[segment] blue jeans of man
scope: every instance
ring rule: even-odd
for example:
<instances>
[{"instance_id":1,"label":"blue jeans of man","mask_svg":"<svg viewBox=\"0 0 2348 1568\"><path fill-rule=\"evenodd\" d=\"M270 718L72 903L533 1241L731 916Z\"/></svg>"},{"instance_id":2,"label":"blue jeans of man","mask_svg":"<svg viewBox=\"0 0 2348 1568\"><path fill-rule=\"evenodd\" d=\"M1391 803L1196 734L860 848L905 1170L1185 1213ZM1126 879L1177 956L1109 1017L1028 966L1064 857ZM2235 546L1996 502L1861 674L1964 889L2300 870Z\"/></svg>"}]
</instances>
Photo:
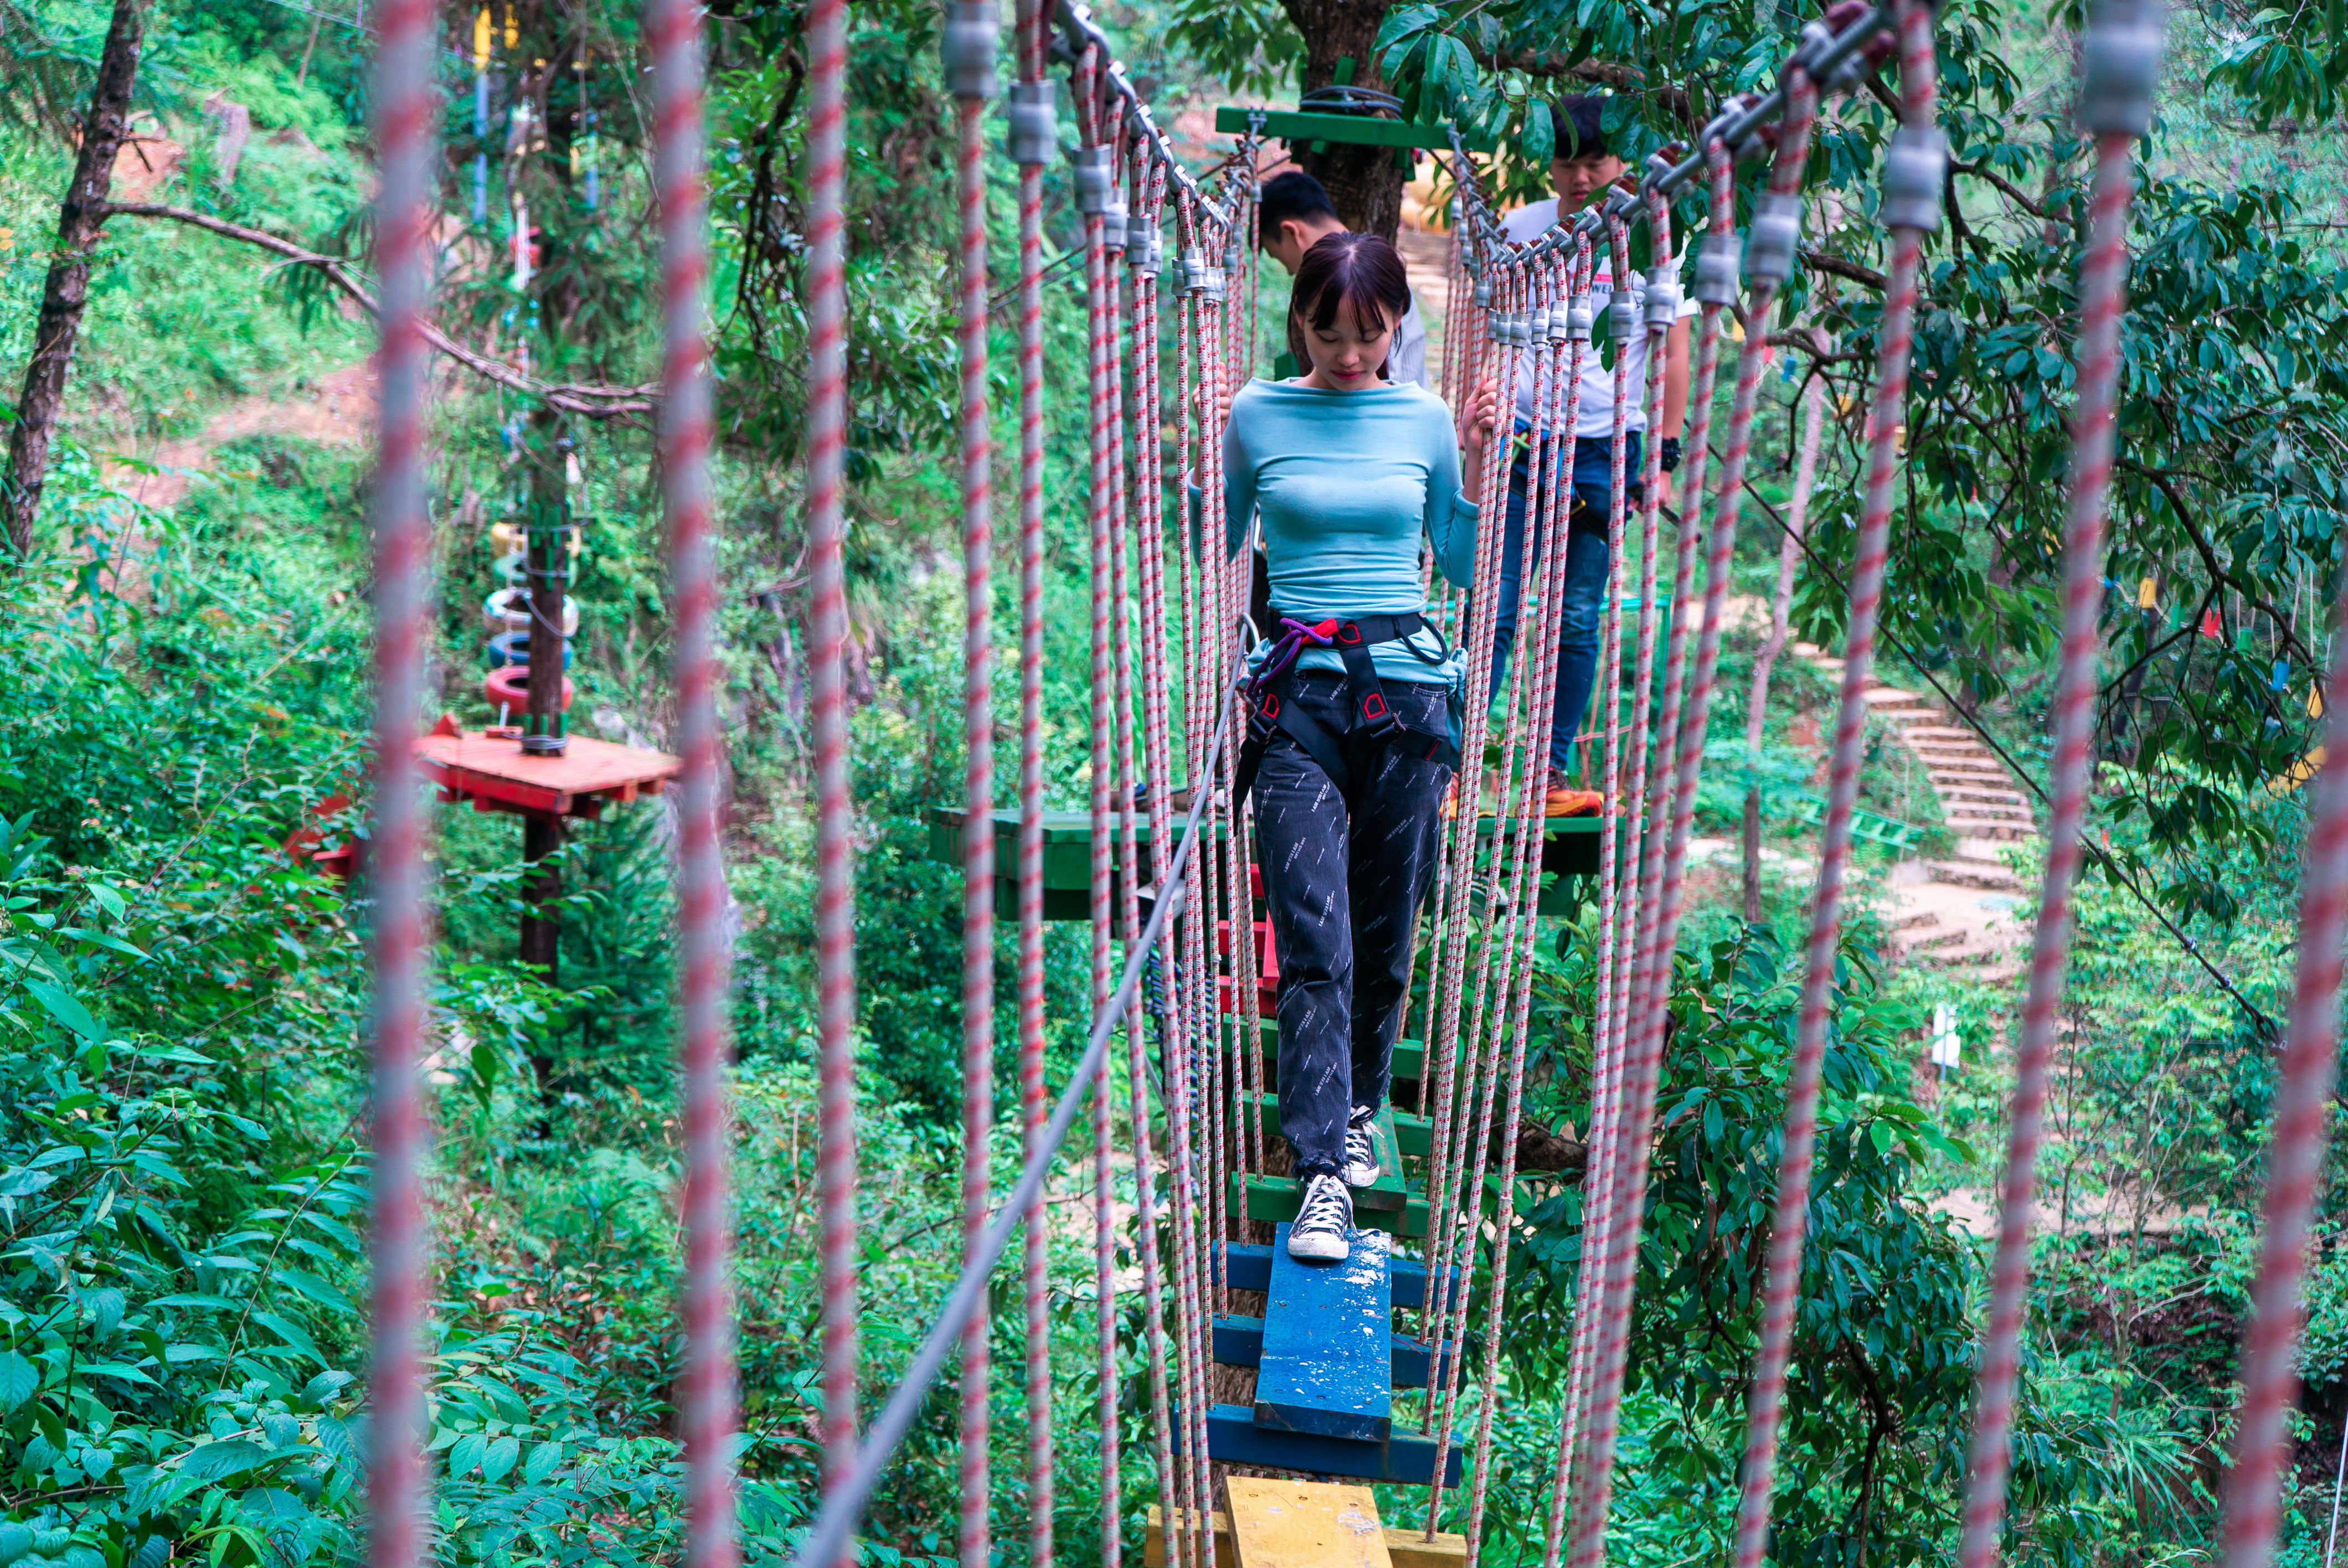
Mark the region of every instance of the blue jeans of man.
<instances>
[{"instance_id":1,"label":"blue jeans of man","mask_svg":"<svg viewBox=\"0 0 2348 1568\"><path fill-rule=\"evenodd\" d=\"M1560 497L1560 511L1571 518L1562 586L1563 597L1550 752L1551 766L1564 768L1596 680L1599 637L1611 553L1606 528L1612 493L1612 440L1583 436L1573 443L1570 497ZM1488 700L1499 691L1515 638L1525 548L1529 450L1519 450L1511 466ZM1640 468L1641 434L1631 432L1626 442L1626 504L1641 499ZM1546 463L1564 447L1563 438L1552 436ZM1538 519L1533 533L1537 548L1541 537Z\"/></svg>"}]
</instances>

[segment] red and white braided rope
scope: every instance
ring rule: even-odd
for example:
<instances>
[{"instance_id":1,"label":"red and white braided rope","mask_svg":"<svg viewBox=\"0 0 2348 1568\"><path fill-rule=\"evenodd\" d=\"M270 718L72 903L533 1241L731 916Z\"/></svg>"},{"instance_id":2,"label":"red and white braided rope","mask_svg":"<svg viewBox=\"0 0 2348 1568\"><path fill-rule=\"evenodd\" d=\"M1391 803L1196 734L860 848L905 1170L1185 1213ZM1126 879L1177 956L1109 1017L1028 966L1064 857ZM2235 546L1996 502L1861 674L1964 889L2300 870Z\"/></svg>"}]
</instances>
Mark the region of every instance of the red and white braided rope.
<instances>
[{"instance_id":1,"label":"red and white braided rope","mask_svg":"<svg viewBox=\"0 0 2348 1568\"><path fill-rule=\"evenodd\" d=\"M1685 852L1716 670L1720 624L1758 388L1777 287L1772 280L1756 278L1748 296L1746 331L1716 495L1709 552L1704 608L1695 665L1680 733L1671 832L1667 843L1647 988L1654 998L1629 1046L1617 1161L1620 1170L1605 1255L1605 1296L1590 1397L1587 1463L1579 1480L1568 1558L1573 1568L1595 1568L1603 1559L1644 1201L1653 1115L1661 1067L1672 956L1676 943ZM1789 195L1799 189L1816 112L1817 90L1799 66L1789 66L1785 81L1787 106L1769 184L1772 194Z\"/></svg>"},{"instance_id":2,"label":"red and white braided rope","mask_svg":"<svg viewBox=\"0 0 2348 1568\"><path fill-rule=\"evenodd\" d=\"M2054 708L2047 848L2028 983L2014 1059L2015 1076L1999 1236L1992 1270L1989 1317L1977 1389L1959 1568L1992 1568L1998 1560L2010 1457L2009 1437L2026 1300L2035 1177L2055 1028L2071 933L2071 890L2082 861L2080 843L2091 776L2099 613L2103 596L2103 533L2113 454L2119 334L2127 273L2127 225L2133 188L2133 137L2097 136L2086 251L2081 274L2081 330L2071 497L2065 539L2064 629Z\"/></svg>"},{"instance_id":3,"label":"red and white braided rope","mask_svg":"<svg viewBox=\"0 0 2348 1568\"><path fill-rule=\"evenodd\" d=\"M370 864L376 902L371 938L374 979L373 1361L368 1388L375 1422L368 1462L369 1561L374 1568L413 1568L423 1560L426 1470L421 1450L426 1430L424 1332L430 1268L421 1174L428 1135L418 1086L428 948L425 795L412 733L426 698L431 549L423 458L428 374L422 330L432 262L434 129L438 106L432 77L433 8L418 0L390 0L381 11L373 88L381 176L376 228L381 277L379 454L374 504L376 712L374 837Z\"/></svg>"},{"instance_id":4,"label":"red and white braided rope","mask_svg":"<svg viewBox=\"0 0 2348 1568\"><path fill-rule=\"evenodd\" d=\"M1921 231L1895 228L1879 335L1878 378L1862 514L1851 574L1840 703L1830 762L1818 882L1815 892L1766 1269L1761 1340L1748 1401L1748 1423L1734 1568L1758 1568L1766 1551L1780 1414L1799 1296L1828 1023L1839 947L1839 919L1860 764L1875 635L1883 587L1897 454L1896 433L1903 421L1921 256ZM1926 0L1903 0L1899 8L1903 124L1931 128L1937 105L1931 12Z\"/></svg>"}]
</instances>

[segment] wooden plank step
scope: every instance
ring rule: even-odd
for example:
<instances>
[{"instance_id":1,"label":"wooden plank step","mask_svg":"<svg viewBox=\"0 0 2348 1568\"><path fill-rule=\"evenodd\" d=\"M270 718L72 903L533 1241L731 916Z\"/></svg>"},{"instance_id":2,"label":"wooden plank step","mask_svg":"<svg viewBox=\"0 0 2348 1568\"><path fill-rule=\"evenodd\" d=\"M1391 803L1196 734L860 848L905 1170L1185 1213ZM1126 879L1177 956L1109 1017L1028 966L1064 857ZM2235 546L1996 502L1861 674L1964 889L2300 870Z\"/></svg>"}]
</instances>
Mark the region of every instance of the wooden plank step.
<instances>
[{"instance_id":1,"label":"wooden plank step","mask_svg":"<svg viewBox=\"0 0 2348 1568\"><path fill-rule=\"evenodd\" d=\"M1373 1142L1383 1173L1378 1188L1356 1190L1355 1203L1360 1207L1366 1192L1384 1190L1386 1176L1398 1173L1402 1169L1397 1156L1426 1156L1432 1148L1432 1126L1430 1119L1396 1110L1387 1104L1373 1126ZM1241 1090L1238 1097L1243 1104L1251 1100L1257 1105L1259 1128L1265 1137L1282 1136L1277 1093L1272 1092L1251 1093Z\"/></svg>"},{"instance_id":2,"label":"wooden plank step","mask_svg":"<svg viewBox=\"0 0 2348 1568\"><path fill-rule=\"evenodd\" d=\"M1227 1504L1239 1568L1393 1568L1373 1492L1364 1486L1282 1479L1232 1476L1226 1481Z\"/></svg>"},{"instance_id":3,"label":"wooden plank step","mask_svg":"<svg viewBox=\"0 0 2348 1568\"><path fill-rule=\"evenodd\" d=\"M1293 1220L1300 1209L1302 1184L1296 1178L1262 1175L1233 1175L1229 1200L1251 1220L1277 1224ZM1426 1198L1414 1193L1399 1209L1367 1207L1356 1196L1355 1217L1361 1225L1399 1236L1416 1237L1426 1235L1428 1212Z\"/></svg>"},{"instance_id":4,"label":"wooden plank step","mask_svg":"<svg viewBox=\"0 0 2348 1568\"><path fill-rule=\"evenodd\" d=\"M1417 1083L1423 1080L1426 1065L1426 1046L1419 1040L1397 1039L1390 1059L1391 1078L1397 1082ZM1260 1012L1261 1053L1266 1089L1276 1089L1278 1081L1277 1061L1278 1026L1273 1006L1268 1003Z\"/></svg>"},{"instance_id":5,"label":"wooden plank step","mask_svg":"<svg viewBox=\"0 0 2348 1568\"><path fill-rule=\"evenodd\" d=\"M1466 1544L1464 1534L1438 1533L1431 1542L1420 1528L1387 1526L1383 1531L1393 1568L1465 1568ZM1169 1568L1163 1517L1156 1504L1148 1507L1143 1568ZM1215 1568L1240 1568L1228 1517L1221 1510L1210 1514L1210 1526L1215 1539Z\"/></svg>"},{"instance_id":6,"label":"wooden plank step","mask_svg":"<svg viewBox=\"0 0 2348 1568\"><path fill-rule=\"evenodd\" d=\"M1269 1290L1273 1248L1265 1245L1235 1243L1226 1245L1225 1266L1229 1286L1233 1289L1261 1291ZM1426 1303L1427 1276L1425 1265L1419 1260L1390 1255L1387 1260L1392 1304L1398 1308L1418 1308ZM1458 1272L1455 1265L1449 1273L1456 1283Z\"/></svg>"},{"instance_id":7,"label":"wooden plank step","mask_svg":"<svg viewBox=\"0 0 2348 1568\"><path fill-rule=\"evenodd\" d=\"M1293 1259L1287 1249L1288 1225L1275 1227L1271 1286L1267 1294L1254 1404L1256 1424L1272 1430L1382 1442L1390 1432L1392 1308L1386 1264L1390 1238L1375 1230L1353 1230L1349 1256L1343 1263L1317 1265Z\"/></svg>"},{"instance_id":8,"label":"wooden plank step","mask_svg":"<svg viewBox=\"0 0 2348 1568\"><path fill-rule=\"evenodd\" d=\"M1258 1367L1262 1360L1262 1318L1239 1315L1218 1315L1213 1321L1211 1355L1218 1363L1238 1367ZM1439 1376L1447 1356L1437 1355L1431 1345L1423 1345L1410 1333L1394 1330L1390 1337L1390 1387L1399 1389L1427 1388L1430 1376ZM1462 1372L1472 1372L1474 1361L1463 1363ZM1469 1335L1471 1358L1478 1336Z\"/></svg>"},{"instance_id":9,"label":"wooden plank step","mask_svg":"<svg viewBox=\"0 0 2348 1568\"><path fill-rule=\"evenodd\" d=\"M1206 1419L1210 1458L1227 1464L1301 1471L1395 1484L1431 1486L1436 1473L1436 1440L1410 1432L1392 1432L1383 1443L1267 1430L1258 1426L1249 1407L1219 1403L1210 1408ZM1464 1471L1463 1449L1455 1441L1443 1455L1445 1487L1457 1486Z\"/></svg>"}]
</instances>

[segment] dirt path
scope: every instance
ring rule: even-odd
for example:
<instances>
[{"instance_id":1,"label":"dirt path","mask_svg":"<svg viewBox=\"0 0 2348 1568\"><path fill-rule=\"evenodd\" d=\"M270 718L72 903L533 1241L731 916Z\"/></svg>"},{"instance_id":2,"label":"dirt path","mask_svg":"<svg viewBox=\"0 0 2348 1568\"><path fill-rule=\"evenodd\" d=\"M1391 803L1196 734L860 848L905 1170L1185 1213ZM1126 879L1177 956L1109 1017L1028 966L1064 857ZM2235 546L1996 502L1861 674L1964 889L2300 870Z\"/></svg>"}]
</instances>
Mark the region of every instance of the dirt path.
<instances>
[{"instance_id":1,"label":"dirt path","mask_svg":"<svg viewBox=\"0 0 2348 1568\"><path fill-rule=\"evenodd\" d=\"M211 416L195 436L164 440L147 449L110 455L103 464L108 482L122 494L160 512L172 510L190 494L195 474L211 470L218 447L259 436L290 436L332 446L359 447L371 438L376 394L371 365L361 361L305 379L290 396L253 395L241 397ZM133 464L151 464L158 472L140 472Z\"/></svg>"}]
</instances>

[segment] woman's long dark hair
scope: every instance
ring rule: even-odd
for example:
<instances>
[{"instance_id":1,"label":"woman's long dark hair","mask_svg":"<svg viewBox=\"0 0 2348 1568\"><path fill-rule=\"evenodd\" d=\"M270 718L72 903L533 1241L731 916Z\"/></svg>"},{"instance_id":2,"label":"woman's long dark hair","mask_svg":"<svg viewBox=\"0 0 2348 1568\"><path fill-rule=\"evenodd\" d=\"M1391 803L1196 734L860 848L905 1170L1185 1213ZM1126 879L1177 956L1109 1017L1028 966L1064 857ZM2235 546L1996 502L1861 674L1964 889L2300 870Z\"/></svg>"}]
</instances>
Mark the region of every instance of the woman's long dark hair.
<instances>
[{"instance_id":1,"label":"woman's long dark hair","mask_svg":"<svg viewBox=\"0 0 2348 1568\"><path fill-rule=\"evenodd\" d=\"M1406 271L1395 247L1379 236L1339 231L1325 236L1305 251L1292 283L1287 335L1301 373L1311 364L1303 338L1303 326L1324 331L1334 324L1342 309L1360 332L1383 323L1389 313L1397 321L1412 302Z\"/></svg>"}]
</instances>

